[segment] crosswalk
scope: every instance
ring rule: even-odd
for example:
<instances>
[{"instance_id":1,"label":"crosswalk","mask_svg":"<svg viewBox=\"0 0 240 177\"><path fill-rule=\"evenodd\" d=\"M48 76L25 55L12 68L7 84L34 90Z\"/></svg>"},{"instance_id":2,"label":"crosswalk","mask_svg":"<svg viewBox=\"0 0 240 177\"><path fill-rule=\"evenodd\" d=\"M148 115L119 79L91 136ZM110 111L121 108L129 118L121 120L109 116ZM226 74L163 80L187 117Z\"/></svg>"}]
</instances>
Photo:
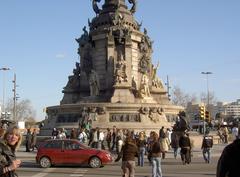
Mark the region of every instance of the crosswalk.
<instances>
[{"instance_id":1,"label":"crosswalk","mask_svg":"<svg viewBox=\"0 0 240 177\"><path fill-rule=\"evenodd\" d=\"M18 171L18 176L21 177L50 177L54 176L61 177L84 177L84 176L88 171L88 169L76 168L54 168L50 167L52 168L45 168L47 169L39 168L37 169L39 170L34 169L34 170L29 169L21 168Z\"/></svg>"}]
</instances>

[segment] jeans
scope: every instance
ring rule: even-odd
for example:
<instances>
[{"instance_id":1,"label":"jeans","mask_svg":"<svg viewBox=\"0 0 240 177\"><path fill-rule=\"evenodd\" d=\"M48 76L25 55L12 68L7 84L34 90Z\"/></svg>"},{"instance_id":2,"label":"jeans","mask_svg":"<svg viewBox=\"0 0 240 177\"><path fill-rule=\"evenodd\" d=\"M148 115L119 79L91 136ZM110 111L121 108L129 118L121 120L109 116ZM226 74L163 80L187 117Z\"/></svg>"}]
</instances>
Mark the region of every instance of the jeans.
<instances>
[{"instance_id":1,"label":"jeans","mask_svg":"<svg viewBox=\"0 0 240 177\"><path fill-rule=\"evenodd\" d=\"M210 161L210 154L211 156L210 148L203 148L203 152L201 153L203 153L203 157L206 162L209 163Z\"/></svg>"},{"instance_id":2,"label":"jeans","mask_svg":"<svg viewBox=\"0 0 240 177\"><path fill-rule=\"evenodd\" d=\"M138 165L143 167L144 165L144 159L145 151L145 147L140 147L139 151L138 164Z\"/></svg>"},{"instance_id":3,"label":"jeans","mask_svg":"<svg viewBox=\"0 0 240 177\"><path fill-rule=\"evenodd\" d=\"M162 177L161 162L161 158L159 157L152 157L152 177Z\"/></svg>"},{"instance_id":4,"label":"jeans","mask_svg":"<svg viewBox=\"0 0 240 177\"><path fill-rule=\"evenodd\" d=\"M178 148L173 148L174 152L174 158L176 159L178 152Z\"/></svg>"}]
</instances>

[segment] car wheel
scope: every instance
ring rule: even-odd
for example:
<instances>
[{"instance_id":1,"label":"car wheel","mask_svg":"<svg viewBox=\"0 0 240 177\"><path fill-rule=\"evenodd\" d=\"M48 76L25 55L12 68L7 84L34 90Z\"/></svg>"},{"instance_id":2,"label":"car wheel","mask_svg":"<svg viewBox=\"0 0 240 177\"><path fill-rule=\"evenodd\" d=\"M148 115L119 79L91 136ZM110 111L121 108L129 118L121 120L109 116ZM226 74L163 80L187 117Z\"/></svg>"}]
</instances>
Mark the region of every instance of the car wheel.
<instances>
[{"instance_id":1,"label":"car wheel","mask_svg":"<svg viewBox=\"0 0 240 177\"><path fill-rule=\"evenodd\" d=\"M51 166L51 162L49 158L47 157L42 157L40 160L40 166L43 168L49 168Z\"/></svg>"},{"instance_id":2,"label":"car wheel","mask_svg":"<svg viewBox=\"0 0 240 177\"><path fill-rule=\"evenodd\" d=\"M101 160L97 157L92 157L89 162L90 167L95 168L99 168L101 165Z\"/></svg>"}]
</instances>

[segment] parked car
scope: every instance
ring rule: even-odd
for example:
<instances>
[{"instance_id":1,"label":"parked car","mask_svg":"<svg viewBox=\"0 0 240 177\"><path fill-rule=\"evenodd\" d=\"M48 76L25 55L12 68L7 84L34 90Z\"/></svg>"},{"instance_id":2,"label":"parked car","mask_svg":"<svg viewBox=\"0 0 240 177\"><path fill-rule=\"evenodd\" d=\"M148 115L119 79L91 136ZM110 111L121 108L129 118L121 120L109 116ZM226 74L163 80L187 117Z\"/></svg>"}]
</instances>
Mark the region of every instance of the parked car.
<instances>
[{"instance_id":1,"label":"parked car","mask_svg":"<svg viewBox=\"0 0 240 177\"><path fill-rule=\"evenodd\" d=\"M83 144L76 140L66 139L62 140L58 139L55 140L51 139L43 142L39 148L37 154L36 158L36 162L43 168L47 168L53 165L79 165L86 164L93 168L98 168L112 162L112 158L111 154L107 151L91 148Z\"/></svg>"}]
</instances>

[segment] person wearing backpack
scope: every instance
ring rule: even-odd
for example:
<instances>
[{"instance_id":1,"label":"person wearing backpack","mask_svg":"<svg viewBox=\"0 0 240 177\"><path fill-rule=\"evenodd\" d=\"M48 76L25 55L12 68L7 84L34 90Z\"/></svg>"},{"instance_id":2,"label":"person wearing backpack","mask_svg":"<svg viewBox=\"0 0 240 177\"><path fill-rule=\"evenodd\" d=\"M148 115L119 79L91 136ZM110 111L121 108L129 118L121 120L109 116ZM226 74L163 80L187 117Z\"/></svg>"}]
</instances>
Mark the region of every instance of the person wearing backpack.
<instances>
[{"instance_id":1,"label":"person wearing backpack","mask_svg":"<svg viewBox=\"0 0 240 177\"><path fill-rule=\"evenodd\" d=\"M210 159L211 151L210 151L213 145L213 136L210 136L207 131L206 135L203 136L202 147L201 147L203 155L203 157L206 163L210 163Z\"/></svg>"}]
</instances>

